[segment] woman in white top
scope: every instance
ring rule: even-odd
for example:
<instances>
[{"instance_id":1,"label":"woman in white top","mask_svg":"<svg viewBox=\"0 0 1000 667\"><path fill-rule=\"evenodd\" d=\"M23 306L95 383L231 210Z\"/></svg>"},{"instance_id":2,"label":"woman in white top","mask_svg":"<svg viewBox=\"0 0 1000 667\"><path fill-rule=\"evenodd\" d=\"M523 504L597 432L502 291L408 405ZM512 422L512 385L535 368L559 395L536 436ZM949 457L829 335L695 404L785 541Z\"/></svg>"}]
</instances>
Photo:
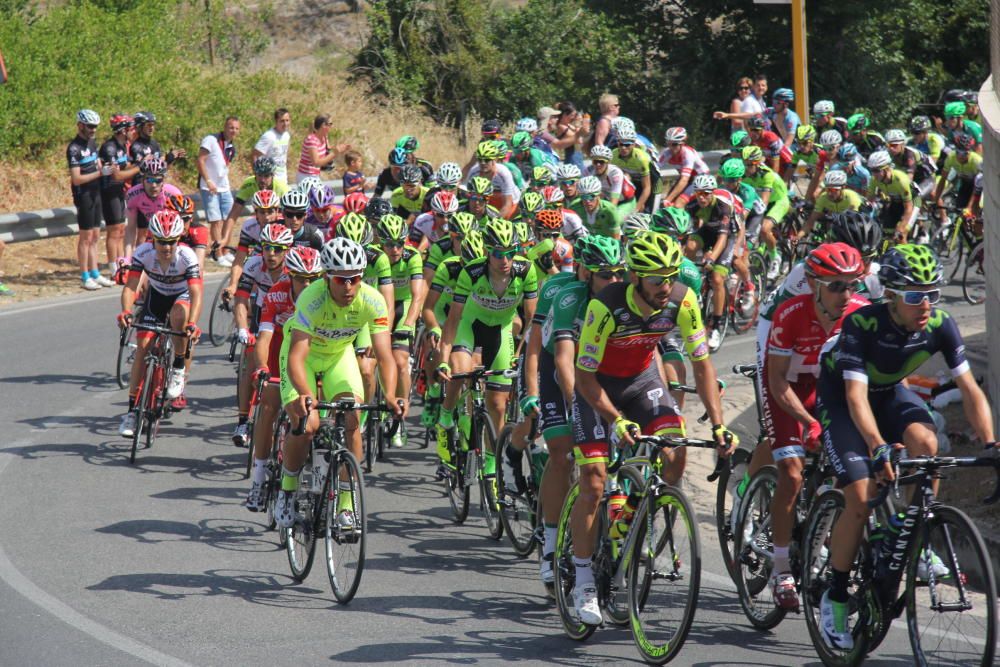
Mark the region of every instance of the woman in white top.
<instances>
[{"instance_id":1,"label":"woman in white top","mask_svg":"<svg viewBox=\"0 0 1000 667\"><path fill-rule=\"evenodd\" d=\"M713 113L713 117L718 120L731 120L731 133L744 129L744 120L751 117L764 114L766 107L762 101L763 95L767 89L767 82L765 78L759 77L756 83L748 77L742 77L738 80L736 95L731 102L729 112L717 111ZM757 90L762 86L764 91L758 97Z\"/></svg>"}]
</instances>

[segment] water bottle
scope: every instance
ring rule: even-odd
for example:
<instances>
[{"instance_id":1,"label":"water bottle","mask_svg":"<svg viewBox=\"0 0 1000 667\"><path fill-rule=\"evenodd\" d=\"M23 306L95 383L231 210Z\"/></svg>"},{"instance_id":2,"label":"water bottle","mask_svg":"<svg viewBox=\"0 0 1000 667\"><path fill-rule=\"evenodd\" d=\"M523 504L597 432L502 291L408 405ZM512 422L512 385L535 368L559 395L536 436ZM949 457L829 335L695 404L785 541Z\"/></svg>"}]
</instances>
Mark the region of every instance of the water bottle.
<instances>
[{"instance_id":1,"label":"water bottle","mask_svg":"<svg viewBox=\"0 0 1000 667\"><path fill-rule=\"evenodd\" d=\"M623 539L627 533L629 525L633 517L636 508L640 500L640 494L636 491L631 491L622 507L620 517L612 523L609 530L609 535L614 539Z\"/></svg>"},{"instance_id":2,"label":"water bottle","mask_svg":"<svg viewBox=\"0 0 1000 667\"><path fill-rule=\"evenodd\" d=\"M312 453L312 491L317 494L321 493L324 479L325 461L325 450L320 450L314 449Z\"/></svg>"},{"instance_id":3,"label":"water bottle","mask_svg":"<svg viewBox=\"0 0 1000 667\"><path fill-rule=\"evenodd\" d=\"M299 489L306 490L312 491L313 487L313 479L312 468L309 462L306 462L301 469L299 476Z\"/></svg>"}]
</instances>

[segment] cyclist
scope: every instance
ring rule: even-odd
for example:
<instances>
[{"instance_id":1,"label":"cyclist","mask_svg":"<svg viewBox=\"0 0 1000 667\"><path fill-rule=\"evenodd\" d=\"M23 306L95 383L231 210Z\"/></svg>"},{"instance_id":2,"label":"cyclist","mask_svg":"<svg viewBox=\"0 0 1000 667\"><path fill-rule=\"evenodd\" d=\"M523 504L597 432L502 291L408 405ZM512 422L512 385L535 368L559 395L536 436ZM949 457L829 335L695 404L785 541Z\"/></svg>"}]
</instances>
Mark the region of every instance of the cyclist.
<instances>
[{"instance_id":1,"label":"cyclist","mask_svg":"<svg viewBox=\"0 0 1000 667\"><path fill-rule=\"evenodd\" d=\"M941 268L933 253L926 247L902 243L884 254L879 275L889 297L885 302L861 308L844 321L840 335L826 344L821 356L817 408L823 431L824 449L836 471L846 506L834 525L829 545L832 575L831 588L823 593L820 608L823 639L834 649L851 650L854 642L848 624L848 582L869 510L866 502L876 494L871 477L882 484L895 478L889 456L894 445L903 444L911 457L937 454L936 428L922 399L902 382L935 352L941 352L960 393L973 430L984 443L994 442L994 435L989 403L975 380L965 357L965 346L955 321L944 311L935 307L940 298ZM938 576L947 576L947 566L933 555L918 562L918 578L926 578L932 567Z\"/></svg>"},{"instance_id":2,"label":"cyclist","mask_svg":"<svg viewBox=\"0 0 1000 667\"><path fill-rule=\"evenodd\" d=\"M182 195L181 191L174 185L165 183L168 166L164 160L157 158L147 158L140 165L141 182L126 191L126 207L125 256L131 256L135 245L145 239L149 218L157 212L164 210L169 197Z\"/></svg>"},{"instance_id":3,"label":"cyclist","mask_svg":"<svg viewBox=\"0 0 1000 667\"><path fill-rule=\"evenodd\" d=\"M774 170L764 164L764 153L758 146L752 145L743 149L742 156L745 166L744 181L754 188L766 208L759 232L768 253L769 264L767 280L772 281L778 277L781 267L781 258L778 251L775 229L782 222L790 207L787 190L784 182Z\"/></svg>"},{"instance_id":4,"label":"cyclist","mask_svg":"<svg viewBox=\"0 0 1000 667\"><path fill-rule=\"evenodd\" d=\"M187 336L174 336L174 357L167 380L166 395L169 400L175 400L185 391L185 359L189 341L196 344L201 332L196 323L202 310L202 280L194 250L178 244L185 228L182 219L174 211L160 211L150 217L148 230L154 241L141 243L132 255L131 265L121 296L121 311L117 318L120 327L127 326L131 319L140 279L145 273L147 280L142 311L141 324L163 326L168 323L174 331L185 331ZM134 410L139 381L145 373L146 353L154 336L151 332L141 331L136 334L137 346L130 377L128 412L123 416L118 432L124 437L132 437L136 426Z\"/></svg>"},{"instance_id":5,"label":"cyclist","mask_svg":"<svg viewBox=\"0 0 1000 667\"><path fill-rule=\"evenodd\" d=\"M872 153L868 159L868 167L872 175L868 197L869 201L881 200L886 202L879 214L879 220L886 235L893 229L893 236L896 241L905 243L910 225L915 217L915 212L910 180L904 172L893 168L892 156L886 150L879 150Z\"/></svg>"},{"instance_id":6,"label":"cyclist","mask_svg":"<svg viewBox=\"0 0 1000 667\"><path fill-rule=\"evenodd\" d=\"M309 206L305 220L306 223L323 229L325 238L332 238L335 234L336 224L346 211L343 206L335 203L335 194L332 188L327 185L320 188L310 190L307 194ZM364 210L364 204L360 208Z\"/></svg>"},{"instance_id":7,"label":"cyclist","mask_svg":"<svg viewBox=\"0 0 1000 667\"><path fill-rule=\"evenodd\" d=\"M238 447L246 447L250 436L247 425L252 387L252 370L250 365L254 352L258 318L266 293L285 273L284 264L285 254L294 242L293 232L281 223L270 223L261 229L259 243L261 253L253 256L243 265L235 295L233 310L237 341L245 347L238 369L238 423L232 434L233 443Z\"/></svg>"},{"instance_id":8,"label":"cyclist","mask_svg":"<svg viewBox=\"0 0 1000 667\"><path fill-rule=\"evenodd\" d=\"M396 419L403 420L406 412L405 397L396 397L396 365L392 356L389 328L389 313L384 299L376 290L361 281L366 262L365 249L349 239L339 237L325 243L319 257L326 277L305 288L297 300L295 312L285 325L285 336L280 352L281 400L293 423L305 419L305 433L301 436L289 434L283 450L282 481L275 508L275 520L283 529L292 526L296 517L293 496L298 486L300 472L309 450L309 443L319 424L319 414L309 409L308 404L317 394L317 375L322 374L322 393L324 398L362 400L363 390L360 372L352 348L354 339L364 326L368 327L387 403ZM347 413L345 422L347 447L359 461L363 455L357 413ZM339 506L345 509L334 519L342 529L352 529L355 525L350 491L339 487Z\"/></svg>"},{"instance_id":9,"label":"cyclist","mask_svg":"<svg viewBox=\"0 0 1000 667\"><path fill-rule=\"evenodd\" d=\"M465 187L465 209L474 216L480 229L484 228L485 224L491 219L500 217L500 211L489 203L494 191L493 183L487 178L480 176L469 178Z\"/></svg>"},{"instance_id":10,"label":"cyclist","mask_svg":"<svg viewBox=\"0 0 1000 667\"><path fill-rule=\"evenodd\" d=\"M751 144L750 134L744 130L737 130L730 135L730 157L732 158L741 159L743 149Z\"/></svg>"},{"instance_id":11,"label":"cyclist","mask_svg":"<svg viewBox=\"0 0 1000 667\"><path fill-rule=\"evenodd\" d=\"M555 156L550 152L542 150L534 145L534 139L529 132L519 131L511 137L512 161L508 166L519 170L523 178L530 181L535 168L557 163Z\"/></svg>"},{"instance_id":12,"label":"cyclist","mask_svg":"<svg viewBox=\"0 0 1000 667\"><path fill-rule=\"evenodd\" d=\"M907 174L915 188L916 195L925 201L934 189L934 175L937 170L937 166L933 158L928 154L922 152L916 148L906 144L907 140L905 132L899 129L891 129L886 132L887 149L892 158L894 166Z\"/></svg>"},{"instance_id":13,"label":"cyclist","mask_svg":"<svg viewBox=\"0 0 1000 667\"><path fill-rule=\"evenodd\" d=\"M778 174L782 173L791 162L792 152L778 135L771 131L766 129L766 120L761 116L754 116L747 120L748 132L752 146L758 147L767 158L768 167Z\"/></svg>"},{"instance_id":14,"label":"cyclist","mask_svg":"<svg viewBox=\"0 0 1000 667\"><path fill-rule=\"evenodd\" d=\"M223 291L222 298L227 302L232 294L236 291L245 261L250 255L258 249L261 229L265 226L278 220L281 213L280 200L272 190L258 190L252 197L254 212L253 217L247 219L241 227L239 238L228 283Z\"/></svg>"},{"instance_id":15,"label":"cyclist","mask_svg":"<svg viewBox=\"0 0 1000 667\"><path fill-rule=\"evenodd\" d=\"M621 217L617 207L613 204L602 199L601 184L598 178L594 176L588 176L579 180L576 186L578 196L570 205L570 209L580 217L585 227L590 234L599 234L617 239L621 238Z\"/></svg>"},{"instance_id":16,"label":"cyclist","mask_svg":"<svg viewBox=\"0 0 1000 667\"><path fill-rule=\"evenodd\" d=\"M408 244L424 252L431 245L448 238L449 224L452 217L459 209L458 199L453 193L445 191L438 191L430 201L430 212L422 213L416 217L409 227Z\"/></svg>"},{"instance_id":17,"label":"cyclist","mask_svg":"<svg viewBox=\"0 0 1000 667\"><path fill-rule=\"evenodd\" d=\"M679 175L677 180L671 189L661 202L661 206L672 206L681 194L691 195L693 189L689 187L693 178L698 175L709 174L710 170L697 150L686 144L687 132L684 127L671 127L666 130L665 139L667 146L660 154L658 159L659 165L663 169L675 167Z\"/></svg>"},{"instance_id":18,"label":"cyclist","mask_svg":"<svg viewBox=\"0 0 1000 667\"><path fill-rule=\"evenodd\" d=\"M575 459L580 468L579 483L580 493L570 518L576 582L572 595L580 621L594 626L602 622L591 563L596 527L595 515L604 491L609 448L632 445L633 433L684 435L684 422L664 385L656 350L659 339L678 327L694 368L698 392L711 416L713 435L720 446L720 453L727 454L739 441L724 425L714 366L710 360L696 297L687 286L675 281L682 254L679 244L668 236L657 232L644 232L631 239L626 252L630 281L611 284L588 302L579 340L585 341L577 351L572 414ZM668 483L677 483L683 473L685 454L682 447L670 453L664 475Z\"/></svg>"},{"instance_id":19,"label":"cyclist","mask_svg":"<svg viewBox=\"0 0 1000 667\"><path fill-rule=\"evenodd\" d=\"M954 149L946 158L942 167L942 174L938 179L933 195L933 200L937 203L939 220L944 224L947 218L947 211L944 206L942 195L949 182L953 182L952 186L955 191L954 205L959 210L967 207L975 189L976 178L982 171L983 157L974 151L974 141L972 137L963 133L957 133L954 138Z\"/></svg>"},{"instance_id":20,"label":"cyclist","mask_svg":"<svg viewBox=\"0 0 1000 667\"><path fill-rule=\"evenodd\" d=\"M505 152L493 141L483 141L476 147L476 164L471 167L467 173L469 179L479 176L489 179L494 187L490 203L499 211L500 217L511 219L516 212L521 193L516 184L510 168L499 162L505 157Z\"/></svg>"},{"instance_id":21,"label":"cyclist","mask_svg":"<svg viewBox=\"0 0 1000 667\"><path fill-rule=\"evenodd\" d=\"M440 165L433 180L437 184L428 190L424 200L423 213L431 211L431 203L435 195L439 192L447 192L457 196L459 187L462 177L461 167L456 162L445 162Z\"/></svg>"},{"instance_id":22,"label":"cyclist","mask_svg":"<svg viewBox=\"0 0 1000 667\"><path fill-rule=\"evenodd\" d=\"M405 135L397 140L396 147L402 149L406 155L407 163L416 166L421 169L423 177L423 182L430 188L433 182L435 173L432 165L428 160L418 157L415 153L419 148L419 142L416 137L409 135Z\"/></svg>"},{"instance_id":23,"label":"cyclist","mask_svg":"<svg viewBox=\"0 0 1000 667\"><path fill-rule=\"evenodd\" d=\"M448 383L437 431L439 452L447 449L448 431L454 429L454 409L460 397L461 382L451 381L452 368L460 373L472 371L472 352L481 346L483 365L492 370L509 370L515 358L513 327L519 304L523 307L523 322L531 322L535 312L538 286L537 274L531 262L519 254L520 242L511 221L499 218L488 221L482 233L488 257L468 263L459 275L438 350L438 376ZM504 426L504 412L511 386L510 378L495 375L486 384L486 405L496 433ZM485 452L484 469L487 474L495 475L495 452Z\"/></svg>"},{"instance_id":24,"label":"cyclist","mask_svg":"<svg viewBox=\"0 0 1000 667\"><path fill-rule=\"evenodd\" d=\"M724 188L740 199L744 210L744 239L742 243L737 242L734 252L733 266L750 288L746 295L749 298L754 286L749 273L748 249L757 247L758 239L766 208L753 186L742 181L746 171L744 163L740 159L732 158L722 163L719 170L719 179ZM701 293L699 288L695 293ZM681 276L684 272L682 267Z\"/></svg>"},{"instance_id":25,"label":"cyclist","mask_svg":"<svg viewBox=\"0 0 1000 667\"><path fill-rule=\"evenodd\" d=\"M423 272L425 284L429 285L433 279L437 268L446 258L461 255L461 244L465 236L472 231L478 231L478 226L474 217L471 213L460 211L452 215L447 226L448 230L447 234L442 234L438 240L430 244L426 257L423 262ZM410 238L412 245L412 232Z\"/></svg>"},{"instance_id":26,"label":"cyclist","mask_svg":"<svg viewBox=\"0 0 1000 667\"><path fill-rule=\"evenodd\" d=\"M787 147L791 146L796 138L797 129L801 126L801 120L797 114L790 106L794 99L794 92L786 87L775 90L772 97L773 107L765 111L765 116Z\"/></svg>"},{"instance_id":27,"label":"cyclist","mask_svg":"<svg viewBox=\"0 0 1000 667\"><path fill-rule=\"evenodd\" d=\"M259 190L272 190L279 199L289 191L289 187L285 181L274 178L276 167L274 160L268 157L258 157L252 164L253 175L244 180L234 195L234 203L222 226L221 236L213 239L210 255L220 266L228 267L238 263L235 256L228 251L222 256L218 255L220 246L228 242L235 222L246 213L246 206Z\"/></svg>"},{"instance_id":28,"label":"cyclist","mask_svg":"<svg viewBox=\"0 0 1000 667\"><path fill-rule=\"evenodd\" d=\"M566 239L572 241L588 233L579 215L571 209L564 207L565 197L562 189L556 186L547 186L542 192L546 209L555 210L561 214L563 220L562 229L562 236Z\"/></svg>"},{"instance_id":29,"label":"cyclist","mask_svg":"<svg viewBox=\"0 0 1000 667\"><path fill-rule=\"evenodd\" d=\"M562 218L560 212L550 209L544 209L535 216L534 225L534 233L539 240L538 244L531 248L526 255L535 265L540 287L553 275L559 273L573 273L574 257L574 251L573 244L561 236Z\"/></svg>"},{"instance_id":30,"label":"cyclist","mask_svg":"<svg viewBox=\"0 0 1000 667\"><path fill-rule=\"evenodd\" d=\"M847 118L847 133L845 137L845 141L852 143L858 151L862 158L866 159L873 153L880 150L885 150L885 141L880 134L869 129L871 124L867 116L861 113L857 113Z\"/></svg>"},{"instance_id":31,"label":"cyclist","mask_svg":"<svg viewBox=\"0 0 1000 667\"><path fill-rule=\"evenodd\" d=\"M945 144L944 140L941 135L936 132L931 132L932 124L930 120L927 116L917 116L912 118L909 124L909 129L912 136L908 141L908 145L931 157L934 161L939 161Z\"/></svg>"},{"instance_id":32,"label":"cyclist","mask_svg":"<svg viewBox=\"0 0 1000 667\"><path fill-rule=\"evenodd\" d=\"M836 150L837 162L830 168L843 170L847 175L847 181L846 186L860 195L867 195L871 180L871 174L864 165L862 158L857 149L852 143L844 143Z\"/></svg>"},{"instance_id":33,"label":"cyclist","mask_svg":"<svg viewBox=\"0 0 1000 667\"><path fill-rule=\"evenodd\" d=\"M279 356L284 337L284 324L293 316L297 298L309 284L322 277L323 270L320 260L320 255L315 249L304 247L293 247L287 251L284 262L287 273L270 288L264 298L260 313L260 322L254 353L255 364L254 381L261 377L270 379L259 398L260 410L254 425L253 439L254 447L251 487L246 500L246 508L253 512L265 511L263 486L266 476L266 466L272 445L273 426L280 407L280 395L278 383L280 369Z\"/></svg>"},{"instance_id":34,"label":"cyclist","mask_svg":"<svg viewBox=\"0 0 1000 667\"><path fill-rule=\"evenodd\" d=\"M420 168L409 164L402 167L400 173L401 185L392 192L390 200L396 214L404 218L408 225L413 222L422 210L428 188L422 184L423 177Z\"/></svg>"},{"instance_id":35,"label":"cyclist","mask_svg":"<svg viewBox=\"0 0 1000 667\"><path fill-rule=\"evenodd\" d=\"M967 108L965 103L961 101L956 101L944 105L944 126L943 131L946 143L954 145L957 135L964 133L970 136L974 140L973 149L981 154L983 141L982 128L977 122L965 119Z\"/></svg>"},{"instance_id":36,"label":"cyclist","mask_svg":"<svg viewBox=\"0 0 1000 667\"><path fill-rule=\"evenodd\" d=\"M842 138L847 132L847 122L845 118L841 117L835 117L835 104L829 100L819 100L813 106L813 124L816 128L817 132L824 133L827 131L836 131Z\"/></svg>"},{"instance_id":37,"label":"cyclist","mask_svg":"<svg viewBox=\"0 0 1000 667\"><path fill-rule=\"evenodd\" d=\"M796 233L796 240L800 241L811 237L817 222L821 220L828 220L837 214L847 211L859 211L864 202L860 195L852 190L846 189L847 173L841 170L832 170L826 172L823 178L824 186L823 192L817 199L813 211L803 225L802 229Z\"/></svg>"},{"instance_id":38,"label":"cyclist","mask_svg":"<svg viewBox=\"0 0 1000 667\"><path fill-rule=\"evenodd\" d=\"M809 292L787 300L775 309L764 358L762 383L768 387L764 409L764 417L773 460L777 467L777 482L771 502L771 517L774 547L770 585L777 607L796 610L799 605L795 578L792 574L789 559L789 543L792 535L794 506L801 489L805 454L819 449L822 429L815 416L815 396L820 350L826 340L839 332L844 317L870 302L856 294L865 268L859 251L844 243L825 243L811 251L804 263Z\"/></svg>"},{"instance_id":39,"label":"cyclist","mask_svg":"<svg viewBox=\"0 0 1000 667\"><path fill-rule=\"evenodd\" d=\"M555 179L554 170L554 165L547 165L543 167L536 167L533 171L528 187L528 190L539 192L545 187L553 184Z\"/></svg>"},{"instance_id":40,"label":"cyclist","mask_svg":"<svg viewBox=\"0 0 1000 667\"><path fill-rule=\"evenodd\" d=\"M378 176L374 190L374 196L381 199L387 190L391 194L402 185L400 176L403 167L409 164L407 152L403 148L395 147L388 153L388 164Z\"/></svg>"},{"instance_id":41,"label":"cyclist","mask_svg":"<svg viewBox=\"0 0 1000 667\"><path fill-rule=\"evenodd\" d=\"M590 152L591 164L587 174L597 177L600 181L605 199L615 205L623 217L633 212L635 208L635 189L630 180L618 166L610 164L614 156L612 149L600 144L593 146Z\"/></svg>"},{"instance_id":42,"label":"cyclist","mask_svg":"<svg viewBox=\"0 0 1000 667\"><path fill-rule=\"evenodd\" d=\"M795 142L792 146L792 156L790 164L784 171L784 178L786 185L790 184L799 165L804 165L809 181L805 194L806 199L812 202L815 198L815 193L830 158L830 154L825 150L816 146L817 132L811 125L799 125L795 131Z\"/></svg>"},{"instance_id":43,"label":"cyclist","mask_svg":"<svg viewBox=\"0 0 1000 667\"><path fill-rule=\"evenodd\" d=\"M635 210L639 211L650 212L652 208L654 199L654 189L659 190L659 184L652 181L651 161L648 153L641 147L636 147L637 137L634 127L623 125L617 131L617 144L613 151L612 164L622 170L629 178L636 190L636 203ZM564 236L569 237L564 231Z\"/></svg>"}]
</instances>

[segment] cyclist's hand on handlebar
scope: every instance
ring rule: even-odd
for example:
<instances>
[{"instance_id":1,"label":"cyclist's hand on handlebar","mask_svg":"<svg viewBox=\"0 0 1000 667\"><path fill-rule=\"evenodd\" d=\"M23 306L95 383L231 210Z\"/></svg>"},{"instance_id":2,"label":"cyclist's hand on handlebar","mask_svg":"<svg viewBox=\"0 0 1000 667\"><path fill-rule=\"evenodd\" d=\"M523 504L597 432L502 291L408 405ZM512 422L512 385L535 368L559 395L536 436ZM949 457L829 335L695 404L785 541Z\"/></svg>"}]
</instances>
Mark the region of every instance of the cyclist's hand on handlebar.
<instances>
[{"instance_id":1,"label":"cyclist's hand on handlebar","mask_svg":"<svg viewBox=\"0 0 1000 667\"><path fill-rule=\"evenodd\" d=\"M640 426L636 423L627 419L623 416L619 415L612 424L611 435L611 446L620 448L634 444L634 438L640 434L641 430Z\"/></svg>"},{"instance_id":2,"label":"cyclist's hand on handlebar","mask_svg":"<svg viewBox=\"0 0 1000 667\"><path fill-rule=\"evenodd\" d=\"M451 381L451 368L449 364L445 363L441 363L437 368L436 372L437 376L440 381Z\"/></svg>"},{"instance_id":3,"label":"cyclist's hand on handlebar","mask_svg":"<svg viewBox=\"0 0 1000 667\"><path fill-rule=\"evenodd\" d=\"M441 329L438 327L427 331L428 341L432 347L437 347L440 341L441 337Z\"/></svg>"},{"instance_id":4,"label":"cyclist's hand on handlebar","mask_svg":"<svg viewBox=\"0 0 1000 667\"><path fill-rule=\"evenodd\" d=\"M193 343L197 343L202 333L200 327L198 327L196 323L189 322L185 329Z\"/></svg>"},{"instance_id":5,"label":"cyclist's hand on handlebar","mask_svg":"<svg viewBox=\"0 0 1000 667\"><path fill-rule=\"evenodd\" d=\"M116 319L119 327L123 329L127 327L131 324L132 318L132 313L129 311L123 311L117 315Z\"/></svg>"},{"instance_id":6,"label":"cyclist's hand on handlebar","mask_svg":"<svg viewBox=\"0 0 1000 667\"><path fill-rule=\"evenodd\" d=\"M255 343L255 338L254 334L250 333L248 329L242 328L237 330L237 339L239 343L249 346L253 346Z\"/></svg>"},{"instance_id":7,"label":"cyclist's hand on handlebar","mask_svg":"<svg viewBox=\"0 0 1000 667\"><path fill-rule=\"evenodd\" d=\"M819 450L822 445L822 428L819 422L814 420L806 427L803 439L803 445L807 452L815 452Z\"/></svg>"},{"instance_id":8,"label":"cyclist's hand on handlebar","mask_svg":"<svg viewBox=\"0 0 1000 667\"><path fill-rule=\"evenodd\" d=\"M301 420L308 416L310 405L313 401L313 397L308 394L304 394L285 405L285 409L289 415L297 420Z\"/></svg>"},{"instance_id":9,"label":"cyclist's hand on handlebar","mask_svg":"<svg viewBox=\"0 0 1000 667\"><path fill-rule=\"evenodd\" d=\"M221 293L221 299L223 303L228 304L232 298L232 294L228 286L224 287Z\"/></svg>"},{"instance_id":10,"label":"cyclist's hand on handlebar","mask_svg":"<svg viewBox=\"0 0 1000 667\"><path fill-rule=\"evenodd\" d=\"M540 414L540 401L538 396L534 395L525 396L520 399L520 408L522 413L526 416L530 416Z\"/></svg>"},{"instance_id":11,"label":"cyclist's hand on handlebar","mask_svg":"<svg viewBox=\"0 0 1000 667\"><path fill-rule=\"evenodd\" d=\"M268 366L264 366L257 368L253 375L255 381L260 381L261 377L266 380L270 378L270 372Z\"/></svg>"},{"instance_id":12,"label":"cyclist's hand on handlebar","mask_svg":"<svg viewBox=\"0 0 1000 667\"><path fill-rule=\"evenodd\" d=\"M402 421L405 417L408 411L408 405L407 401L393 397L387 397L386 401L388 406L392 411L393 415L397 420Z\"/></svg>"},{"instance_id":13,"label":"cyclist's hand on handlebar","mask_svg":"<svg viewBox=\"0 0 1000 667\"><path fill-rule=\"evenodd\" d=\"M895 480L895 475L891 460L891 454L893 450L903 447L897 443L893 444L884 443L877 446L871 455L871 466L876 482L880 486Z\"/></svg>"},{"instance_id":14,"label":"cyclist's hand on handlebar","mask_svg":"<svg viewBox=\"0 0 1000 667\"><path fill-rule=\"evenodd\" d=\"M712 435L717 445L720 456L727 457L739 446L740 441L737 435L722 424L717 424L712 427Z\"/></svg>"}]
</instances>

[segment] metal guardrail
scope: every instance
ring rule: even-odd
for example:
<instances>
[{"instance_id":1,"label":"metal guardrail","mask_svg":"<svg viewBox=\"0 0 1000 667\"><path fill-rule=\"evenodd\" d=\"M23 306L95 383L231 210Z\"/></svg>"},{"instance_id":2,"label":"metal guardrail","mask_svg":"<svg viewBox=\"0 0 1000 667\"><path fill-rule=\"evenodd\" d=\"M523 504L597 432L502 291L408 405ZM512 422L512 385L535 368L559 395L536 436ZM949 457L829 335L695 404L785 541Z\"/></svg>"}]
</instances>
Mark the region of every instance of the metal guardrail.
<instances>
[{"instance_id":1,"label":"metal guardrail","mask_svg":"<svg viewBox=\"0 0 1000 667\"><path fill-rule=\"evenodd\" d=\"M16 243L78 234L79 230L77 223L77 212L74 206L32 211L0 214L0 240L9 243ZM728 151L716 150L701 153L707 164L712 169L717 168L723 156L728 155ZM662 170L661 177L665 181L676 178L679 173L675 170ZM323 182L337 189L343 188L341 179ZM204 212L200 207L196 214L201 221L205 219ZM200 194L190 195L195 202L200 202ZM343 197L338 195L336 202L340 202Z\"/></svg>"}]
</instances>

